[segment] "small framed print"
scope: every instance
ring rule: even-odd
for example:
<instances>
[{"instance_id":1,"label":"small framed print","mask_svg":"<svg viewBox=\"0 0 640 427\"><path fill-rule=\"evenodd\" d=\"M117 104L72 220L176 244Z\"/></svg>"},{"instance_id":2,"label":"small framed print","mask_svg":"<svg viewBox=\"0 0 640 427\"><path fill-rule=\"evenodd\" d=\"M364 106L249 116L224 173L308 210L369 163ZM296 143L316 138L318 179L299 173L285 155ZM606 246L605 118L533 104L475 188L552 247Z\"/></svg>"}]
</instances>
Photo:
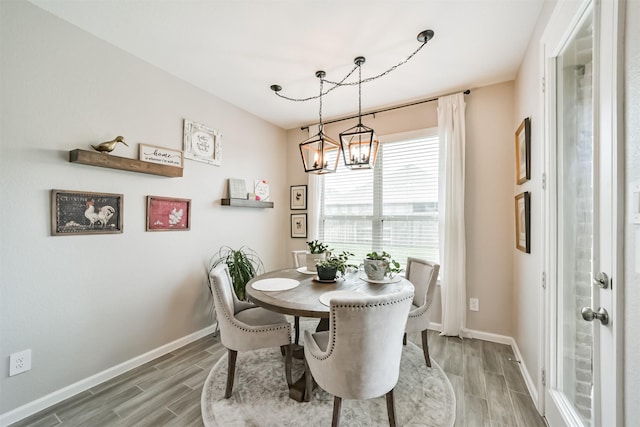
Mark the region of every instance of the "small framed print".
<instances>
[{"instance_id":1,"label":"small framed print","mask_svg":"<svg viewBox=\"0 0 640 427\"><path fill-rule=\"evenodd\" d=\"M51 220L51 232L52 236L69 235L112 234L123 233L123 195L119 194L58 190L53 189L51 193L51 203L52 207Z\"/></svg>"},{"instance_id":2,"label":"small framed print","mask_svg":"<svg viewBox=\"0 0 640 427\"><path fill-rule=\"evenodd\" d=\"M515 197L515 214L516 236L516 248L523 252L528 253L531 251L530 244L531 235L530 230L530 192L523 192Z\"/></svg>"},{"instance_id":3,"label":"small framed print","mask_svg":"<svg viewBox=\"0 0 640 427\"><path fill-rule=\"evenodd\" d=\"M254 193L256 197L256 200L261 201L270 201L270 187L268 181L263 179L264 180L256 180L254 184Z\"/></svg>"},{"instance_id":4,"label":"small framed print","mask_svg":"<svg viewBox=\"0 0 640 427\"><path fill-rule=\"evenodd\" d=\"M154 196L147 196L147 208L146 231L185 231L190 229L191 199L184 199Z\"/></svg>"},{"instance_id":5,"label":"small framed print","mask_svg":"<svg viewBox=\"0 0 640 427\"><path fill-rule=\"evenodd\" d=\"M183 168L183 155L182 151L165 148L151 145L139 144L139 160L147 162L178 167Z\"/></svg>"},{"instance_id":6,"label":"small framed print","mask_svg":"<svg viewBox=\"0 0 640 427\"><path fill-rule=\"evenodd\" d=\"M304 214L291 214L291 238L307 238L307 213Z\"/></svg>"},{"instance_id":7,"label":"small framed print","mask_svg":"<svg viewBox=\"0 0 640 427\"><path fill-rule=\"evenodd\" d=\"M530 120L527 116L523 121L515 133L516 163L516 172L517 184L521 184L530 179L531 175L530 167L531 163L531 134L531 129Z\"/></svg>"},{"instance_id":8,"label":"small framed print","mask_svg":"<svg viewBox=\"0 0 640 427\"><path fill-rule=\"evenodd\" d=\"M307 185L297 185L290 187L290 210L307 210Z\"/></svg>"},{"instance_id":9,"label":"small framed print","mask_svg":"<svg viewBox=\"0 0 640 427\"><path fill-rule=\"evenodd\" d=\"M183 149L185 158L194 160L214 165L220 166L222 157L221 142L222 135L217 131L204 125L184 119L184 126Z\"/></svg>"}]
</instances>

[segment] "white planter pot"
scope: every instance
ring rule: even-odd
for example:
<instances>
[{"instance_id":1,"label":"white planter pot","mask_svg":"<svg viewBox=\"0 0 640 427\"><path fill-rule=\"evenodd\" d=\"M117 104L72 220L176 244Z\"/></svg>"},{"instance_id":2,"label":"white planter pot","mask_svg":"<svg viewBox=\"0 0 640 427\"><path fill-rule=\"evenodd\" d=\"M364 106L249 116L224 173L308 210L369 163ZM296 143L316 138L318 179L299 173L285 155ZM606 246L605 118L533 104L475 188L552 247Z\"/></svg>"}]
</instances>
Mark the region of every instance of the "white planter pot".
<instances>
[{"instance_id":1,"label":"white planter pot","mask_svg":"<svg viewBox=\"0 0 640 427\"><path fill-rule=\"evenodd\" d=\"M308 253L310 254L306 254L306 267L308 271L316 272L316 262L317 262L326 258L326 253L314 254Z\"/></svg>"},{"instance_id":2,"label":"white planter pot","mask_svg":"<svg viewBox=\"0 0 640 427\"><path fill-rule=\"evenodd\" d=\"M365 273L369 279L374 280L383 280L386 274L386 271L388 266L388 262L381 260L376 260L364 259L364 269Z\"/></svg>"}]
</instances>

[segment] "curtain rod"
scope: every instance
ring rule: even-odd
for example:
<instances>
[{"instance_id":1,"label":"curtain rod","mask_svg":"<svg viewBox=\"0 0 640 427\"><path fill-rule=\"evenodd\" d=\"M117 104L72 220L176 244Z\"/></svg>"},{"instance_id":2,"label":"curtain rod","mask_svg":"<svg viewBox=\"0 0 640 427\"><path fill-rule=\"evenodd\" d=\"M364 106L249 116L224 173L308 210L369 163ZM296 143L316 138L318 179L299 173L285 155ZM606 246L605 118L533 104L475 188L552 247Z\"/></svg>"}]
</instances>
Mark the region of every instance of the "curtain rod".
<instances>
[{"instance_id":1,"label":"curtain rod","mask_svg":"<svg viewBox=\"0 0 640 427\"><path fill-rule=\"evenodd\" d=\"M398 109L421 104L438 100L439 96L434 98L432 98L411 103L387 108L362 114L363 117L366 116ZM345 117L323 122L324 125L338 122L353 119L358 117L358 115L352 115L354 116ZM471 90L467 89L462 94L467 95L471 93ZM310 125L299 128L302 130L307 130ZM446 96L454 94L459 92L449 94L443 95L440 96Z\"/></svg>"}]
</instances>

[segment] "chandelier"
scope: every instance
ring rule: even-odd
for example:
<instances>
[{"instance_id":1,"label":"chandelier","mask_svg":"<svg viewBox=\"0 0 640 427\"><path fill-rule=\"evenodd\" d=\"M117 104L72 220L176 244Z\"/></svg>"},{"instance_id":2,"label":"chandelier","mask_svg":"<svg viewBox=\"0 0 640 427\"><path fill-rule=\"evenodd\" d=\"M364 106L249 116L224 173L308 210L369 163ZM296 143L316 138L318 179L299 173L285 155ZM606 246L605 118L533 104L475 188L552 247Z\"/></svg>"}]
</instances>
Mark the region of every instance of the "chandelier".
<instances>
[{"instance_id":1,"label":"chandelier","mask_svg":"<svg viewBox=\"0 0 640 427\"><path fill-rule=\"evenodd\" d=\"M361 65L366 61L362 55L354 59L355 67L340 80L335 82L325 79L326 73L318 70L315 74L320 80L320 90L319 95L305 98L293 98L281 94L282 87L276 84L269 86L277 96L290 101L303 102L319 98L319 118L318 133L303 142L299 146L306 173L323 174L335 172L337 168L341 150L345 166L350 169L369 169L374 167L379 146L379 142L374 130L362 124L361 93L361 84L375 80L388 74L407 62L415 55L433 38L434 34L433 30L425 30L418 34L417 39L421 44L416 50L404 59L378 75L362 79ZM346 130L339 135L340 143L331 138L324 133L322 118L322 97L339 87L358 85L358 125ZM356 82L346 80L358 69L358 78ZM333 85L324 91L324 82Z\"/></svg>"}]
</instances>

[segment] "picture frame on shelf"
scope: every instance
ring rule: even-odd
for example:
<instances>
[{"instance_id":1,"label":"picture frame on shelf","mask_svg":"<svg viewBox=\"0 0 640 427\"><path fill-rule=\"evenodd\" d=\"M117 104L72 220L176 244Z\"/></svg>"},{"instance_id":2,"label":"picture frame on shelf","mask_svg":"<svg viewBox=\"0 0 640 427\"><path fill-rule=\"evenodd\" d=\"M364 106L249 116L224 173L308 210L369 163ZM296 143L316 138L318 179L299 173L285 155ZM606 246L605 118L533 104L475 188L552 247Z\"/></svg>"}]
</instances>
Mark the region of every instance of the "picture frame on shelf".
<instances>
[{"instance_id":1,"label":"picture frame on shelf","mask_svg":"<svg viewBox=\"0 0 640 427\"><path fill-rule=\"evenodd\" d=\"M516 248L521 251L527 253L531 253L531 234L530 225L531 223L530 218L531 192L524 192L515 196L515 221L516 231L515 235L516 241Z\"/></svg>"},{"instance_id":2,"label":"picture frame on shelf","mask_svg":"<svg viewBox=\"0 0 640 427\"><path fill-rule=\"evenodd\" d=\"M222 135L220 132L202 124L184 118L183 152L185 158L213 165L221 166L222 160L222 142L221 144Z\"/></svg>"},{"instance_id":3,"label":"picture frame on shelf","mask_svg":"<svg viewBox=\"0 0 640 427\"><path fill-rule=\"evenodd\" d=\"M182 150L175 150L163 147L139 143L139 160L151 163L173 166L183 168L184 164L183 160L184 158Z\"/></svg>"},{"instance_id":4,"label":"picture frame on shelf","mask_svg":"<svg viewBox=\"0 0 640 427\"><path fill-rule=\"evenodd\" d=\"M156 196L147 196L146 225L146 231L186 231L190 230L191 222L191 199L187 199Z\"/></svg>"},{"instance_id":5,"label":"picture frame on shelf","mask_svg":"<svg viewBox=\"0 0 640 427\"><path fill-rule=\"evenodd\" d=\"M296 185L290 187L290 210L307 210L307 185Z\"/></svg>"},{"instance_id":6,"label":"picture frame on shelf","mask_svg":"<svg viewBox=\"0 0 640 427\"><path fill-rule=\"evenodd\" d=\"M228 197L234 199L247 199L248 195L246 188L246 183L244 179L228 178Z\"/></svg>"},{"instance_id":7,"label":"picture frame on shelf","mask_svg":"<svg viewBox=\"0 0 640 427\"><path fill-rule=\"evenodd\" d=\"M531 125L530 118L526 117L516 131L515 136L516 168L516 180L517 184L522 184L531 178Z\"/></svg>"},{"instance_id":8,"label":"picture frame on shelf","mask_svg":"<svg viewBox=\"0 0 640 427\"><path fill-rule=\"evenodd\" d=\"M52 189L51 194L51 236L74 235L109 234L123 234L123 206L124 198L123 194L62 190Z\"/></svg>"},{"instance_id":9,"label":"picture frame on shelf","mask_svg":"<svg viewBox=\"0 0 640 427\"><path fill-rule=\"evenodd\" d=\"M264 179L259 180L255 180L254 184L254 188L255 200L262 201L270 201L270 187L268 181Z\"/></svg>"},{"instance_id":10,"label":"picture frame on shelf","mask_svg":"<svg viewBox=\"0 0 640 427\"><path fill-rule=\"evenodd\" d=\"M291 238L307 238L307 214L305 213L303 214L291 214Z\"/></svg>"}]
</instances>

